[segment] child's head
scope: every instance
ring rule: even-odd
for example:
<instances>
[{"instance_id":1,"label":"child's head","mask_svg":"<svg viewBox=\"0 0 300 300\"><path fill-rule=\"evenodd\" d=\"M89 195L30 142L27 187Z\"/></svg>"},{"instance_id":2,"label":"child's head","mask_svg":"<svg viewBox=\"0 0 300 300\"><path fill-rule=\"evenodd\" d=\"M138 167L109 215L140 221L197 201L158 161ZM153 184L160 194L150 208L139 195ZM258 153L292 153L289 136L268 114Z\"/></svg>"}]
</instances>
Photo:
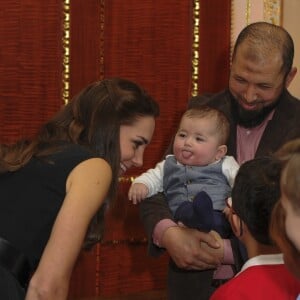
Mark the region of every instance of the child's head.
<instances>
[{"instance_id":1,"label":"child's head","mask_svg":"<svg viewBox=\"0 0 300 300\"><path fill-rule=\"evenodd\" d=\"M200 107L187 110L182 117L174 140L173 149L173 153L179 162L185 165L203 166L214 162L224 157L227 151L226 143L229 135L230 126L228 121L224 114L218 110L207 106L200 106Z\"/></svg>"},{"instance_id":2,"label":"child's head","mask_svg":"<svg viewBox=\"0 0 300 300\"><path fill-rule=\"evenodd\" d=\"M280 178L281 164L275 158L269 157L262 157L248 161L241 165L236 177L232 192L232 206L231 223L234 233L244 242L245 242L249 233L259 244L268 245L272 245L271 239L269 233L269 225L272 211L274 206L280 197Z\"/></svg>"},{"instance_id":3,"label":"child's head","mask_svg":"<svg viewBox=\"0 0 300 300\"><path fill-rule=\"evenodd\" d=\"M281 250L284 254L284 260L289 269L300 279L300 237L299 233L300 219L300 139L296 139L285 144L276 154L280 161L282 162L283 166L280 183L281 189L281 196L280 201L276 206L273 212L271 226L271 233L273 238Z\"/></svg>"},{"instance_id":4,"label":"child's head","mask_svg":"<svg viewBox=\"0 0 300 300\"><path fill-rule=\"evenodd\" d=\"M299 233L300 217L300 138L284 145L277 154L280 160L283 162L284 166L281 176L281 203L286 213L286 219L285 223L286 231L287 235L292 242L300 253L300 237Z\"/></svg>"}]
</instances>

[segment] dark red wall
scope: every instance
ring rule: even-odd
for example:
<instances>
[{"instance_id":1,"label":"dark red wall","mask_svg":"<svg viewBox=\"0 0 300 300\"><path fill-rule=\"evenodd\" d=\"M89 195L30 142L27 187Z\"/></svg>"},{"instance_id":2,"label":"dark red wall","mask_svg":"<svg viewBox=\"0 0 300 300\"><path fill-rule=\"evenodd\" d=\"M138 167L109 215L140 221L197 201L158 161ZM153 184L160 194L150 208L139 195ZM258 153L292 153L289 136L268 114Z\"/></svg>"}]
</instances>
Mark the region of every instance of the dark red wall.
<instances>
[{"instance_id":1,"label":"dark red wall","mask_svg":"<svg viewBox=\"0 0 300 300\"><path fill-rule=\"evenodd\" d=\"M194 34L193 11L195 2L200 2L199 29L198 92L215 92L227 86L229 67L230 33L230 0L204 0L198 1L166 0L162 1L156 0L70 0L70 98L80 91L85 85L93 81L114 76L125 77L143 85L160 103L161 111L153 141L146 151L143 170L134 170L127 176L134 176L154 165L162 156L191 94L192 84L192 47ZM0 1L0 125L0 141L10 143L19 138L33 135L41 124L63 105L62 91L63 87L63 1L59 0L37 1L27 0ZM103 244L97 246L90 252L81 254L71 282L70 299L99 295L115 295L138 291L165 288L166 282L167 254L158 259L147 257L145 234L138 215L138 208L131 205L126 198L129 177L123 177L121 183L117 209L109 213L106 223L107 230Z\"/></svg>"}]
</instances>

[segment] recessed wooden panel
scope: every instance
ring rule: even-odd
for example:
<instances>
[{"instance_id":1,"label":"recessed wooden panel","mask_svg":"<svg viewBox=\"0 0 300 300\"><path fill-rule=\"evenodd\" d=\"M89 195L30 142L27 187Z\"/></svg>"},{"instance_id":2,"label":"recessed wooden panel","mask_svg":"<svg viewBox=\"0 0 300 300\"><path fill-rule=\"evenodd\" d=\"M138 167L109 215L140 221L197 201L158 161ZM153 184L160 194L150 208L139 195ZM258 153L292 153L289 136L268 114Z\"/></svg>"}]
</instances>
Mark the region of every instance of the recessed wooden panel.
<instances>
[{"instance_id":1,"label":"recessed wooden panel","mask_svg":"<svg viewBox=\"0 0 300 300\"><path fill-rule=\"evenodd\" d=\"M8 143L13 142L21 137L32 136L40 125L62 106L61 94L62 82L61 78L62 70L62 50L61 39L62 35L61 25L62 17L61 1L57 0L45 1L32 1L26 0L5 1L1 0L0 11L0 77L0 141Z\"/></svg>"},{"instance_id":2,"label":"recessed wooden panel","mask_svg":"<svg viewBox=\"0 0 300 300\"><path fill-rule=\"evenodd\" d=\"M152 142L146 150L143 169L131 171L127 176L134 176L154 165L163 155L177 126L180 117L186 106L191 94L192 68L192 47L194 34L193 9L195 1L200 3L198 90L202 92L214 92L227 86L229 69L230 33L230 0L185 0L87 0L70 0L70 79L70 99L89 83L105 77L125 77L141 84L160 104L161 114L157 121L157 126ZM18 0L8 1L0 0L0 77L0 142L12 142L21 137L33 135L41 124L63 105L62 95L63 49L63 0L36 1L28 0ZM89 252L82 252L75 268L70 287L70 299L98 296L115 296L147 290L165 289L168 257L154 258L148 257L144 230L139 219L138 208L127 201L129 182L121 181L117 209L109 212L106 221L106 232L103 243L94 248Z\"/></svg>"},{"instance_id":3,"label":"recessed wooden panel","mask_svg":"<svg viewBox=\"0 0 300 300\"><path fill-rule=\"evenodd\" d=\"M87 85L95 81L100 80L100 34L101 30L100 26L101 8L101 0L90 0L86 1L78 0L71 0L70 3L70 99L74 96Z\"/></svg>"},{"instance_id":4,"label":"recessed wooden panel","mask_svg":"<svg viewBox=\"0 0 300 300\"><path fill-rule=\"evenodd\" d=\"M192 34L191 30L192 18L192 1L156 0L146 0L142 1L130 0L125 1L119 0L105 1L104 50L104 69L106 77L117 76L126 77L141 84L160 102L161 114L157 122L157 128L152 142L146 151L143 169L147 169L161 158L176 128L180 115L186 107L189 96L191 69L191 52ZM134 169L133 173L141 172Z\"/></svg>"},{"instance_id":5,"label":"recessed wooden panel","mask_svg":"<svg viewBox=\"0 0 300 300\"><path fill-rule=\"evenodd\" d=\"M199 93L220 91L228 86L230 59L230 32L231 0L210 0L208 1L202 0L200 6L200 27L199 58Z\"/></svg>"}]
</instances>

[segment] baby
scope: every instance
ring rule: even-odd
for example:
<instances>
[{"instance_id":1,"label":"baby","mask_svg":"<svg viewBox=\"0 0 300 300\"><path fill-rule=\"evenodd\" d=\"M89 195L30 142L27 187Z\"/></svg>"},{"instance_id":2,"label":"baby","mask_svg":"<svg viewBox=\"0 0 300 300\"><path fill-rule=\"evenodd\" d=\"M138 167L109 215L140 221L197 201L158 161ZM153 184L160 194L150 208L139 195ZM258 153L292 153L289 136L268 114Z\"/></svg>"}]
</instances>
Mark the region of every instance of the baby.
<instances>
[{"instance_id":1,"label":"baby","mask_svg":"<svg viewBox=\"0 0 300 300\"><path fill-rule=\"evenodd\" d=\"M223 113L216 109L204 105L198 108L189 109L182 116L173 144L173 154L166 156L165 160L158 163L154 169L150 169L134 180L129 190L128 197L135 204L159 192L164 192L176 222L180 222L189 227L205 231L215 230L223 237L227 237L230 231L230 226L223 212L226 206L225 201L230 196L235 177L239 167L235 159L231 156L226 156L227 150L226 143L229 135L230 127L228 120Z\"/></svg>"}]
</instances>

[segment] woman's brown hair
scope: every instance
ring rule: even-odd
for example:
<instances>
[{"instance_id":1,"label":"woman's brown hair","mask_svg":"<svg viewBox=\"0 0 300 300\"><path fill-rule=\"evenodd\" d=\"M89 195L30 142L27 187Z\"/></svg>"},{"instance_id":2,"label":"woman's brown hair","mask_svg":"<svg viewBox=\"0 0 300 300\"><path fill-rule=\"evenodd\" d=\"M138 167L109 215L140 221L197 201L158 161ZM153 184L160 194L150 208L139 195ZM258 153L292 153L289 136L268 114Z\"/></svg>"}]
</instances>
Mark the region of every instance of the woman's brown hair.
<instances>
[{"instance_id":1,"label":"woman's brown hair","mask_svg":"<svg viewBox=\"0 0 300 300\"><path fill-rule=\"evenodd\" d=\"M108 197L111 200L115 197L117 188L120 163L120 139L119 134L121 125L132 125L139 117L148 116L158 117L159 113L159 107L157 103L147 92L134 82L125 79L117 78L112 78L90 84L77 95L52 118L42 126L40 130L34 138L30 140L21 140L12 145L0 145L0 173L11 172L16 171L26 165L32 157L45 158L49 155L61 150L63 142L81 145L90 151L96 157L100 157L106 160L110 165L112 169L113 177ZM99 238L95 232L95 236L90 239L92 243ZM99 216L95 216L94 221L98 219L102 219L103 210ZM97 229L91 231L97 231Z\"/></svg>"}]
</instances>

